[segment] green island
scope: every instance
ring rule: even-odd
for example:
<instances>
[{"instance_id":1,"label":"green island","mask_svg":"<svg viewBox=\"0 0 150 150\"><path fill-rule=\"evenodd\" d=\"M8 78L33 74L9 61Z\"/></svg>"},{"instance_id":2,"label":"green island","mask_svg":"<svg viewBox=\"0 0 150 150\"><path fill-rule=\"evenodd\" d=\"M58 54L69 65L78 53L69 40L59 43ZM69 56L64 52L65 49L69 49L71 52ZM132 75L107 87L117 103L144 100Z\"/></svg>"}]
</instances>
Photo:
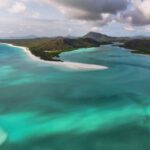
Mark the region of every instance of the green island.
<instances>
[{"instance_id":1,"label":"green island","mask_svg":"<svg viewBox=\"0 0 150 150\"><path fill-rule=\"evenodd\" d=\"M100 42L98 42L92 39L88 38L79 38L71 39L62 37L59 37L55 38L44 38L26 39L10 39L0 40L0 42L14 44L12 45L27 47L31 52L33 54L41 58L41 59L48 60L59 61L59 54L62 52L74 50L80 48L96 47L100 46Z\"/></svg>"},{"instance_id":2,"label":"green island","mask_svg":"<svg viewBox=\"0 0 150 150\"><path fill-rule=\"evenodd\" d=\"M99 47L100 45L109 44L113 42L120 41L124 40L124 38L120 38L110 37L106 35L99 33L94 32L90 32L85 35L86 36L75 38L60 37L50 38L42 38L24 39L1 39L0 42L5 43L9 43L17 46L21 46L29 48L29 49L31 52L31 53L40 58L45 60L60 61L61 61L59 58L59 54L66 51L71 51L80 48L86 48L95 47Z\"/></svg>"},{"instance_id":3,"label":"green island","mask_svg":"<svg viewBox=\"0 0 150 150\"><path fill-rule=\"evenodd\" d=\"M117 45L119 46L130 49L131 49L135 50L132 52L137 53L139 53L150 54L150 39L135 39L127 37L113 37L109 36L99 33L94 32L90 32L85 35L86 36L74 38L64 37L45 38L47 37L40 38L24 39L1 39L0 42L5 43L9 43L17 46L21 46L29 48L30 52L34 55L41 58L41 59L53 61L61 61L59 57L59 54L63 52L75 50L81 48L99 47L99 46L107 44L111 44L115 42L119 42L124 43L121 45Z\"/></svg>"},{"instance_id":4,"label":"green island","mask_svg":"<svg viewBox=\"0 0 150 150\"><path fill-rule=\"evenodd\" d=\"M147 39L135 39L125 42L123 46L122 44L122 47L134 50L131 52L145 54L150 54L150 39L149 38Z\"/></svg>"}]
</instances>

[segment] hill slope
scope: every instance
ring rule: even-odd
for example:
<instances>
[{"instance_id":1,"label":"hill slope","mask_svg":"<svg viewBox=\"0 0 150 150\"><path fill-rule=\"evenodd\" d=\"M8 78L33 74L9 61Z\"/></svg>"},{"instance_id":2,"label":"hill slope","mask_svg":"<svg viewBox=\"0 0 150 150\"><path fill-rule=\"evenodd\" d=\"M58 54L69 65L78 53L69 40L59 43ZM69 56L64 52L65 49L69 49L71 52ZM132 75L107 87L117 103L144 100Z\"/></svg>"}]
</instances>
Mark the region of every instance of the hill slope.
<instances>
[{"instance_id":1,"label":"hill slope","mask_svg":"<svg viewBox=\"0 0 150 150\"><path fill-rule=\"evenodd\" d=\"M95 32L91 32L87 33L84 37L85 38L89 38L102 43L102 41L105 45L105 43L108 44L106 43L119 42L123 42L123 43L130 40L130 38L126 37L114 37L99 33Z\"/></svg>"},{"instance_id":2,"label":"hill slope","mask_svg":"<svg viewBox=\"0 0 150 150\"><path fill-rule=\"evenodd\" d=\"M68 38L58 37L60 38L46 38L28 39L14 39L16 40L11 39L5 40L0 40L0 42L6 43L10 43L15 45L20 46L28 47L33 54L41 58L41 59L48 60L55 60L54 57L58 57L58 56L61 52L68 51L80 48L96 47L100 46L100 42L95 41L91 39L85 38L70 39Z\"/></svg>"},{"instance_id":3,"label":"hill slope","mask_svg":"<svg viewBox=\"0 0 150 150\"><path fill-rule=\"evenodd\" d=\"M110 37L104 34L94 32L90 32L88 33L83 37L85 38L89 38L99 42L107 42L112 41L115 39L112 37Z\"/></svg>"},{"instance_id":4,"label":"hill slope","mask_svg":"<svg viewBox=\"0 0 150 150\"><path fill-rule=\"evenodd\" d=\"M150 54L150 39L134 39L136 40L132 40L127 42L122 46L129 49L138 50L136 52L147 54Z\"/></svg>"}]
</instances>

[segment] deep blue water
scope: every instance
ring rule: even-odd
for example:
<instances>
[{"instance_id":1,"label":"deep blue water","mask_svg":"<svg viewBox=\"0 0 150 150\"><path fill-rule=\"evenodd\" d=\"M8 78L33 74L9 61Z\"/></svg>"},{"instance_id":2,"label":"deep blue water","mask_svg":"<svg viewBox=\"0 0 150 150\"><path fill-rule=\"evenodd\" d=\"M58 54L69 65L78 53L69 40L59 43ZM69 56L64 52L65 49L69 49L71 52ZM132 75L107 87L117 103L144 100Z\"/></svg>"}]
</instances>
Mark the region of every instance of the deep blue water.
<instances>
[{"instance_id":1,"label":"deep blue water","mask_svg":"<svg viewBox=\"0 0 150 150\"><path fill-rule=\"evenodd\" d=\"M150 56L146 55L134 54L129 50L109 45L103 46L99 48L81 49L74 51L61 54L61 59L65 61L69 61L92 64L108 66L108 70L82 71L75 71L64 68L58 67L37 61L32 60L21 48L12 47L2 44L0 46L0 150L146 150L150 149L149 136L150 138L150 122L149 118L150 112Z\"/></svg>"}]
</instances>

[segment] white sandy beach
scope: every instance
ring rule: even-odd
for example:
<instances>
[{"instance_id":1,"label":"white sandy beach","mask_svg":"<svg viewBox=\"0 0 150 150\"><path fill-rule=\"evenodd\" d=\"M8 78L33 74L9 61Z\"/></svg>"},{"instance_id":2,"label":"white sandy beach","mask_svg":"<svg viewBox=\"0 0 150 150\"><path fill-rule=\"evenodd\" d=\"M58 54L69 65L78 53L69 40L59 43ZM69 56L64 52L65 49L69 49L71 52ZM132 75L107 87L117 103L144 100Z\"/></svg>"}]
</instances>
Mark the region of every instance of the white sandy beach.
<instances>
[{"instance_id":1,"label":"white sandy beach","mask_svg":"<svg viewBox=\"0 0 150 150\"><path fill-rule=\"evenodd\" d=\"M32 60L37 61L41 61L41 62L56 66L61 67L67 68L72 70L79 71L88 71L97 70L101 70L108 69L108 67L106 66L99 65L89 64L81 63L73 62L63 61L65 62L53 61L47 61L43 60L38 57L34 55L30 52L29 48L26 47L16 46L12 44L7 43L3 43L1 44L6 44L12 47L17 47L23 49L26 54L30 57L31 57Z\"/></svg>"}]
</instances>

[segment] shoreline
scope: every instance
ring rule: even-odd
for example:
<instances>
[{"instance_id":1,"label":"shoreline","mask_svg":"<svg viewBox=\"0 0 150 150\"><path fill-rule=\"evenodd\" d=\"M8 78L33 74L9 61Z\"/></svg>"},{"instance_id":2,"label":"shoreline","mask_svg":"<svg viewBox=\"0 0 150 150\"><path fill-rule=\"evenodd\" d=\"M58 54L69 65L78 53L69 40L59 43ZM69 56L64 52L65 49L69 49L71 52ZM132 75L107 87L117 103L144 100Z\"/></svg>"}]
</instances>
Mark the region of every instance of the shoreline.
<instances>
[{"instance_id":1,"label":"shoreline","mask_svg":"<svg viewBox=\"0 0 150 150\"><path fill-rule=\"evenodd\" d=\"M63 62L49 61L44 60L36 56L31 53L28 47L18 46L8 43L0 43L1 44L5 44L10 46L13 47L21 48L32 60L48 64L55 66L62 67L78 71L85 71L100 70L104 70L109 68L106 66L92 64L88 64L75 62L65 61Z\"/></svg>"}]
</instances>

